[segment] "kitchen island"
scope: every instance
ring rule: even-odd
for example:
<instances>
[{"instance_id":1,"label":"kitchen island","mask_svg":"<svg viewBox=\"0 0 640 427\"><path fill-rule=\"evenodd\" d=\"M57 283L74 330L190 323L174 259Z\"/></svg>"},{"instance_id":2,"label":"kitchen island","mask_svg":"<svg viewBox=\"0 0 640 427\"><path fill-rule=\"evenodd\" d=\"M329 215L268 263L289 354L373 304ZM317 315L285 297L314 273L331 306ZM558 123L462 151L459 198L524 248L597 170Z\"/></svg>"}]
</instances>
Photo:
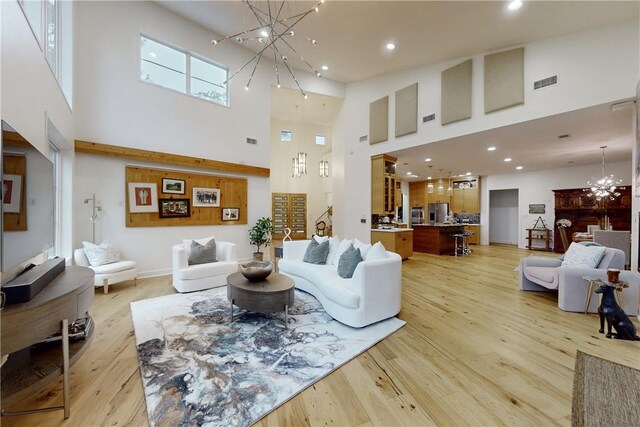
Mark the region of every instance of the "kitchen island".
<instances>
[{"instance_id":1,"label":"kitchen island","mask_svg":"<svg viewBox=\"0 0 640 427\"><path fill-rule=\"evenodd\" d=\"M445 254L449 255L454 253L454 238L450 236L452 233L464 233L464 225L460 224L447 224L435 223L437 224L412 225L413 229L413 251L439 255Z\"/></svg>"},{"instance_id":2,"label":"kitchen island","mask_svg":"<svg viewBox=\"0 0 640 427\"><path fill-rule=\"evenodd\" d=\"M377 229L371 229L371 243L373 244L380 241L387 250L399 254L403 260L408 258L413 255L413 230L408 228L394 228L384 229L381 228Z\"/></svg>"}]
</instances>

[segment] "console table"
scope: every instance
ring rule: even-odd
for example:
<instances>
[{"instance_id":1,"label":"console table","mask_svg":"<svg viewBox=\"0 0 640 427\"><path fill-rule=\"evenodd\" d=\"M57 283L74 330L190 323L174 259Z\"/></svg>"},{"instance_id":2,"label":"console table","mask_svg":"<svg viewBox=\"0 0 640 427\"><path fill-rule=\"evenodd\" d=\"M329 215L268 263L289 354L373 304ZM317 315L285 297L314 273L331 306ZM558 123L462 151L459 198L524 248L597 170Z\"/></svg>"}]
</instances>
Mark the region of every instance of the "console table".
<instances>
[{"instance_id":1,"label":"console table","mask_svg":"<svg viewBox=\"0 0 640 427\"><path fill-rule=\"evenodd\" d=\"M527 229L528 234L527 239L528 243L527 248L531 250L550 251L551 229L533 229ZM532 243L536 241L538 241L544 244L544 246L536 246Z\"/></svg>"},{"instance_id":2,"label":"console table","mask_svg":"<svg viewBox=\"0 0 640 427\"><path fill-rule=\"evenodd\" d=\"M54 380L61 374L63 375L63 392L64 406L48 408L42 410L63 409L65 419L69 417L69 368L81 355L91 341L91 335L84 340L69 344L68 338L68 324L79 318L88 316L87 312L92 305L94 294L94 271L88 268L71 266L67 268L30 301L6 306L1 313L1 348L3 354L9 354L8 360L1 368L1 393L3 406L20 402ZM51 344L42 348L29 348L33 345L58 332L62 332L62 353L58 344ZM10 413L3 410L2 415L30 413L38 410L21 411Z\"/></svg>"}]
</instances>

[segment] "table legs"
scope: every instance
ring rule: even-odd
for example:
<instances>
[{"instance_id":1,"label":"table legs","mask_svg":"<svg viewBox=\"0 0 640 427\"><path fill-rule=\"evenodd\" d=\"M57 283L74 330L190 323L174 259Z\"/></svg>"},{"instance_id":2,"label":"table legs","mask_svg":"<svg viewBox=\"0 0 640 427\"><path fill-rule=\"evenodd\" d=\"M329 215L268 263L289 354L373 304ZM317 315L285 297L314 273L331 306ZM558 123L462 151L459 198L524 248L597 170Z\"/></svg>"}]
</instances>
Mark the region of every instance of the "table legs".
<instances>
[{"instance_id":1,"label":"table legs","mask_svg":"<svg viewBox=\"0 0 640 427\"><path fill-rule=\"evenodd\" d=\"M602 283L598 280L589 280L589 288L585 304L584 310L584 314L587 314L594 288ZM624 311L624 306L622 290L621 288L616 288L615 291L619 305Z\"/></svg>"},{"instance_id":2,"label":"table legs","mask_svg":"<svg viewBox=\"0 0 640 427\"><path fill-rule=\"evenodd\" d=\"M284 309L284 325L285 329L288 329L288 308L289 308L288 304L285 304ZM233 323L233 312L234 300L230 300L230 323Z\"/></svg>"}]
</instances>

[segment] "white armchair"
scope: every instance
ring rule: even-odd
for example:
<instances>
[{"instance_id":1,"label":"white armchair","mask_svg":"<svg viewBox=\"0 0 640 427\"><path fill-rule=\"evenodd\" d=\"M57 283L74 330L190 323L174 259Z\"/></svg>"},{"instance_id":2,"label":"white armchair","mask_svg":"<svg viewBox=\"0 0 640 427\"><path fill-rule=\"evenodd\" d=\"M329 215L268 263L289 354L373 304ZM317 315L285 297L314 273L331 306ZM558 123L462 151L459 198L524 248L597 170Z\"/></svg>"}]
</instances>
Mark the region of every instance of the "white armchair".
<instances>
[{"instance_id":1,"label":"white armchair","mask_svg":"<svg viewBox=\"0 0 640 427\"><path fill-rule=\"evenodd\" d=\"M237 246L233 243L220 241L216 241L216 256L217 262L202 264L188 265L188 254L183 242L173 246L172 251L173 275L173 286L179 292L190 292L212 288L226 285L226 279L228 275L238 271L237 254Z\"/></svg>"},{"instance_id":2,"label":"white armchair","mask_svg":"<svg viewBox=\"0 0 640 427\"><path fill-rule=\"evenodd\" d=\"M108 294L109 285L131 280L133 280L135 286L137 283L138 271L136 261L119 261L97 266L91 266L83 248L74 250L74 260L76 265L90 268L95 271L94 282L94 287L103 287L104 294Z\"/></svg>"}]
</instances>

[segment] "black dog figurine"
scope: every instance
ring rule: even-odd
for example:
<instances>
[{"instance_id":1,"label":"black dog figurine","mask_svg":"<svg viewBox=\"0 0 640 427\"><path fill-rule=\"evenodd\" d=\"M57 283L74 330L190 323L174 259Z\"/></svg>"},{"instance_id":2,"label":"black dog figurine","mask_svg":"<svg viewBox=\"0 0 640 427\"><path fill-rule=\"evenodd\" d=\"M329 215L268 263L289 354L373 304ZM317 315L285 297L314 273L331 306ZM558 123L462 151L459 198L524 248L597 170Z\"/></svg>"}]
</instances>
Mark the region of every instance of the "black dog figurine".
<instances>
[{"instance_id":1,"label":"black dog figurine","mask_svg":"<svg viewBox=\"0 0 640 427\"><path fill-rule=\"evenodd\" d=\"M599 288L594 291L602 295L602 300L598 310L600 321L600 333L604 333L604 322L605 316L607 321L607 332L606 337L627 340L640 340L640 337L637 336L635 327L626 314L619 306L616 301L614 294L615 287L603 283ZM617 332L612 334L612 327Z\"/></svg>"}]
</instances>

